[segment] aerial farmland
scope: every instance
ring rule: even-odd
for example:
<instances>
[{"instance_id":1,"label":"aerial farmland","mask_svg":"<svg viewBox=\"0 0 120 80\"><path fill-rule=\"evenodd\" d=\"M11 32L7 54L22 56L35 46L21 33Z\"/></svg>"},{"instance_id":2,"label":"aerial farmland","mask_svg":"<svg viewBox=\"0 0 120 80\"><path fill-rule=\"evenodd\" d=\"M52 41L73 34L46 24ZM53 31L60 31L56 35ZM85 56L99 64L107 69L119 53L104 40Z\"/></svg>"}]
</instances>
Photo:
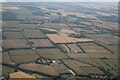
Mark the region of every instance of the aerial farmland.
<instances>
[{"instance_id":1,"label":"aerial farmland","mask_svg":"<svg viewBox=\"0 0 120 80\"><path fill-rule=\"evenodd\" d=\"M0 44L0 48L2 51L1 56L2 54L2 60L1 64L3 69L0 75L7 79L20 78L32 78L44 80L58 80L69 80L69 78L72 80L87 80L91 79L96 80L111 80L115 79L116 80L119 76L118 72L119 68L118 63L118 57L119 55L118 50L118 45L119 45L118 41L120 34L117 32L119 31L118 27L118 23L117 16L118 18L117 9L117 3L110 3L106 5L103 3L46 3L22 3L24 2L18 3L15 2L11 3L8 2L3 4L1 7L2 17L2 44ZM87 6L92 6L91 8Z\"/></svg>"}]
</instances>

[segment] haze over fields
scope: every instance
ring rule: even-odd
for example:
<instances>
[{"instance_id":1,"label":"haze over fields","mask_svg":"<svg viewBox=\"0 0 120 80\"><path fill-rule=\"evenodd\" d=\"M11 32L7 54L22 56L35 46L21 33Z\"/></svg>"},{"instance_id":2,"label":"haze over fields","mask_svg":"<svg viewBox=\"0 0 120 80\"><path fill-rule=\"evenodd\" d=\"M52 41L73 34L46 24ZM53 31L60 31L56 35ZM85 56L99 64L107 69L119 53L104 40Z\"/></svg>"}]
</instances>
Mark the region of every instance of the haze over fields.
<instances>
[{"instance_id":1,"label":"haze over fields","mask_svg":"<svg viewBox=\"0 0 120 80\"><path fill-rule=\"evenodd\" d=\"M18 1L14 0L0 0L3 1L7 2L5 1L14 2L27 2L25 1L30 2L28 1L32 2L30 1L35 2L119 2L119 0L33 0L35 1L31 0L16 0Z\"/></svg>"}]
</instances>

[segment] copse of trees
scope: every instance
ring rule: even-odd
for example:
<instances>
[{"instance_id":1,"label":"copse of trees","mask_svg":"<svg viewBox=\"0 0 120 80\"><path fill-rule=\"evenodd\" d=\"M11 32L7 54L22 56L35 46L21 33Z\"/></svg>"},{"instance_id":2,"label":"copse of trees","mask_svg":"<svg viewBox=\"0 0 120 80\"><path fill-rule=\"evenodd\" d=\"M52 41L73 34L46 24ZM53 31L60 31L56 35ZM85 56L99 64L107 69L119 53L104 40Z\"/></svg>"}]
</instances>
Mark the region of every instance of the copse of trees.
<instances>
[{"instance_id":1,"label":"copse of trees","mask_svg":"<svg viewBox=\"0 0 120 80\"><path fill-rule=\"evenodd\" d=\"M117 16L103 16L99 15L96 17L104 21L113 22L118 22Z\"/></svg>"},{"instance_id":2,"label":"copse of trees","mask_svg":"<svg viewBox=\"0 0 120 80\"><path fill-rule=\"evenodd\" d=\"M16 15L16 14L10 11L3 11L2 14L2 20L5 21L13 20L17 20Z\"/></svg>"}]
</instances>

